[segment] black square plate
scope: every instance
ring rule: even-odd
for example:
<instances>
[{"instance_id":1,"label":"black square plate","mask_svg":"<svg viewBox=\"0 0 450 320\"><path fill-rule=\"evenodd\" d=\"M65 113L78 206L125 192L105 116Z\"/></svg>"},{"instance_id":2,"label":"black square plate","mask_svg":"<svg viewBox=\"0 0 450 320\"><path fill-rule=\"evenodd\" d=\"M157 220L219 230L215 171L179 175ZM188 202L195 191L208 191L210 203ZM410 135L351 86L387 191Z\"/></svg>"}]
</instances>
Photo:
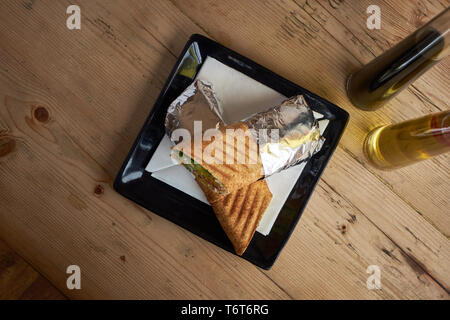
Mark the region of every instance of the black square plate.
<instances>
[{"instance_id":1,"label":"black square plate","mask_svg":"<svg viewBox=\"0 0 450 320\"><path fill-rule=\"evenodd\" d=\"M281 210L269 234L265 236L257 232L242 257L261 268L268 269L272 266L294 229L322 172L336 147L348 120L348 113L340 108L233 51L201 35L193 35L188 41L137 138L133 145L114 182L114 188L119 193L142 206L224 249L234 253L233 247L216 218L210 206L153 177L145 168L159 144L165 133L164 120L168 106L192 82L207 56L212 57L226 65L237 70L288 97L302 94L311 108L325 116L330 121L324 133L326 139L321 151L309 160Z\"/></svg>"}]
</instances>

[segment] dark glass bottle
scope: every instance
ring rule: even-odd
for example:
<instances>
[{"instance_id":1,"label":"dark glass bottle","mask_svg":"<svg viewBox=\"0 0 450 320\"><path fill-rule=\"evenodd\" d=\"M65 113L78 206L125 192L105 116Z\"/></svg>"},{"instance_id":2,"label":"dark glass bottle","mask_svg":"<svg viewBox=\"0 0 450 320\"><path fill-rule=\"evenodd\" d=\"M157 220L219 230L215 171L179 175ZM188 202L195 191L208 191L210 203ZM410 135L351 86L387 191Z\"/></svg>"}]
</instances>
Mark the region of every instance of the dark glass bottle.
<instances>
[{"instance_id":1,"label":"dark glass bottle","mask_svg":"<svg viewBox=\"0 0 450 320\"><path fill-rule=\"evenodd\" d=\"M450 41L450 9L449 7L424 26L381 55L376 58L356 72L349 76L346 87L348 97L353 105L361 109L369 111L377 109L405 88L427 70L438 62L448 54L448 41Z\"/></svg>"}]
</instances>

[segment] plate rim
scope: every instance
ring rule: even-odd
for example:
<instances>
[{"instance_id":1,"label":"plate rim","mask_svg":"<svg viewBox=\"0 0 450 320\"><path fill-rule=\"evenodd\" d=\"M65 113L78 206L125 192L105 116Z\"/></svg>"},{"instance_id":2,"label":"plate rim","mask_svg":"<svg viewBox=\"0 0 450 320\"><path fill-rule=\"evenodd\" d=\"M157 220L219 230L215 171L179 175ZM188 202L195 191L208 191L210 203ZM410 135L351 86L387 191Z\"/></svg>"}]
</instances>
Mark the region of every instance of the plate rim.
<instances>
[{"instance_id":1,"label":"plate rim","mask_svg":"<svg viewBox=\"0 0 450 320\"><path fill-rule=\"evenodd\" d=\"M166 213L162 214L153 209L148 208L149 206L138 198L127 192L126 187L122 181L123 174L144 134L147 127L154 119L155 114L162 106L162 102L164 97L171 85L178 70L178 67L183 60L186 53L194 42L201 43L208 45L222 51L244 65L238 66L231 66L235 69L242 72L253 79L270 87L276 90L273 86L267 84L268 79L257 79L243 70L247 66L259 73L263 73L267 77L276 80L293 88L297 88L311 98L326 104L328 108L332 108L331 113L338 118L341 123L340 129L328 151L328 156L322 161L309 189L298 210L297 216L290 224L290 226L274 255L260 264L250 257L240 256L262 269L269 270L273 265L290 238L300 219L321 176L338 145L347 125L349 120L349 116L348 112L334 104L302 87L283 77L242 55L224 46L217 42L199 34L193 34L188 40L176 61L148 116L139 132L117 174L113 183L113 188L121 195L156 214L166 219L188 231L236 255L234 251L229 250L229 248L200 234L173 220L166 217ZM282 211L293 192L297 189L297 185L303 176L304 169L289 194L280 212ZM171 189L179 190L158 180L158 181ZM271 233L280 215L279 214L272 228ZM224 63L220 58L212 57L223 63ZM153 152L155 151L160 140L159 140L154 148ZM230 66L228 62L224 64Z\"/></svg>"}]
</instances>

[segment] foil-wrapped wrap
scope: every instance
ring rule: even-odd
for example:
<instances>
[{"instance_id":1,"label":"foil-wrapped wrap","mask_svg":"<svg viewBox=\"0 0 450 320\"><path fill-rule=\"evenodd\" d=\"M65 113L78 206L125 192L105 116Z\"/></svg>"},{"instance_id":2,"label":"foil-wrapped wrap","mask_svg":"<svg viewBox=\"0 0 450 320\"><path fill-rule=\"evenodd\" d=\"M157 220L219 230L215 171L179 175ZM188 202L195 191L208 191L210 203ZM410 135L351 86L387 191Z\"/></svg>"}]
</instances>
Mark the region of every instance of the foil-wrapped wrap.
<instances>
[{"instance_id":1,"label":"foil-wrapped wrap","mask_svg":"<svg viewBox=\"0 0 450 320\"><path fill-rule=\"evenodd\" d=\"M243 121L250 129L259 146L259 152L266 177L287 168L298 164L308 159L321 149L324 139L320 134L318 122L315 118L313 113L302 95L298 95L285 101L280 105L267 111L256 114Z\"/></svg>"},{"instance_id":2,"label":"foil-wrapped wrap","mask_svg":"<svg viewBox=\"0 0 450 320\"><path fill-rule=\"evenodd\" d=\"M171 139L173 131L180 128L188 130L193 137L194 133L194 121L201 121L202 133L206 130L216 128L224 124L223 123L221 115L223 113L218 100L214 92L211 84L205 81L197 80L187 87L183 93L172 102L168 108L165 123L166 131ZM179 141L172 141L176 143Z\"/></svg>"},{"instance_id":3,"label":"foil-wrapped wrap","mask_svg":"<svg viewBox=\"0 0 450 320\"><path fill-rule=\"evenodd\" d=\"M263 168L266 177L307 160L321 149L324 139L320 134L318 122L315 118L313 113L301 94L285 101L280 105L263 112L255 114L241 121L247 126L257 143L259 155ZM209 129L222 127L226 129L228 124L223 122L222 117L223 113L219 102L210 83L200 80L196 80L169 106L165 121L166 130L173 143L179 143L171 134L177 129L187 129L192 136L196 133L194 129L194 121L201 121L202 128L201 133Z\"/></svg>"}]
</instances>

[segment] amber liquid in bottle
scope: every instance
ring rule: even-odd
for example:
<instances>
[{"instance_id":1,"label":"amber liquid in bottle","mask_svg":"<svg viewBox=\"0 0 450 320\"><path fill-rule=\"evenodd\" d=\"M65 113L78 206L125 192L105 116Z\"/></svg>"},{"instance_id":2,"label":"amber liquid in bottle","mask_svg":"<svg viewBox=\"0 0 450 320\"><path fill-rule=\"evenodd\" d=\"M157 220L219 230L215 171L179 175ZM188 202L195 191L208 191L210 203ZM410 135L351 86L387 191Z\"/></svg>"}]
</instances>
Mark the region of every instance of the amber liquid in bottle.
<instances>
[{"instance_id":1,"label":"amber liquid in bottle","mask_svg":"<svg viewBox=\"0 0 450 320\"><path fill-rule=\"evenodd\" d=\"M440 33L430 28L413 34L350 76L347 82L347 94L350 100L355 106L364 110L374 110L378 108L402 89L407 86L427 70L439 61L437 57L444 47L444 40Z\"/></svg>"},{"instance_id":2,"label":"amber liquid in bottle","mask_svg":"<svg viewBox=\"0 0 450 320\"><path fill-rule=\"evenodd\" d=\"M380 169L392 169L400 167L450 151L450 111L444 111L415 119L391 125L387 125L376 128L369 133L364 143L364 153L371 164Z\"/></svg>"}]
</instances>

